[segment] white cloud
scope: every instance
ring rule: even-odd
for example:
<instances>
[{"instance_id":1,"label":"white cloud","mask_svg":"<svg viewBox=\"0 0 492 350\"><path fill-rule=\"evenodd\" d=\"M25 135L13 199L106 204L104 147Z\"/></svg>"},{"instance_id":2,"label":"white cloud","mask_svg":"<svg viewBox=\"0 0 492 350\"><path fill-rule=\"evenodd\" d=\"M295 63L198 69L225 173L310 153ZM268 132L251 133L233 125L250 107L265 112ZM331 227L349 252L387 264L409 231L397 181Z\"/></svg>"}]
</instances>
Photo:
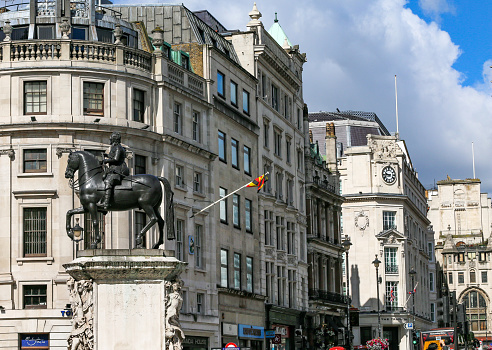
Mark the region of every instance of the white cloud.
<instances>
[{"instance_id":1,"label":"white cloud","mask_svg":"<svg viewBox=\"0 0 492 350\"><path fill-rule=\"evenodd\" d=\"M455 11L455 7L446 0L419 0L419 5L424 13L426 15L438 22L440 21L440 17L442 14L449 13L454 14L456 10Z\"/></svg>"},{"instance_id":2,"label":"white cloud","mask_svg":"<svg viewBox=\"0 0 492 350\"><path fill-rule=\"evenodd\" d=\"M398 75L399 123L401 137L405 139L414 165L418 169L421 182L426 186L449 175L453 178L472 177L471 141L475 146L475 157L477 176L482 178L482 191L492 192L492 163L489 158L492 147L492 100L491 96L492 60L484 63L484 83L471 88L461 86L462 74L451 67L461 53L459 47L453 43L448 33L441 30L435 22L427 23L405 7L406 0L365 0L323 1L309 0L301 1L272 0L257 2L265 28L269 28L277 11L280 23L293 44L299 44L301 51L306 52L308 61L303 68L304 97L311 111L324 110L328 111L353 109L374 112L380 117L390 131L395 131L394 74ZM237 28L245 31L253 1L235 1L233 7L226 0L204 1L193 0L184 3L191 10L207 9L229 29ZM452 11L452 6L442 1L422 1L422 5L437 14Z\"/></svg>"}]
</instances>

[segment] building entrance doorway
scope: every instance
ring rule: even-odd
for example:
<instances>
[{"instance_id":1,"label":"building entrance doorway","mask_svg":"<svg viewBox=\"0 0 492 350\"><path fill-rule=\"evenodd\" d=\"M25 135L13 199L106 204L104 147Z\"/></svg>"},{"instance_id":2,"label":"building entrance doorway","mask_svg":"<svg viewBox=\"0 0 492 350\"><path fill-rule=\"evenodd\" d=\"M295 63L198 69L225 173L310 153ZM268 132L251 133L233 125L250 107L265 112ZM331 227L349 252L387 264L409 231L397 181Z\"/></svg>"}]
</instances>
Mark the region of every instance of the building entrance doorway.
<instances>
[{"instance_id":1,"label":"building entrance doorway","mask_svg":"<svg viewBox=\"0 0 492 350\"><path fill-rule=\"evenodd\" d=\"M389 349L399 349L398 327L384 327L383 330L383 338L384 338L388 339L389 345Z\"/></svg>"}]
</instances>

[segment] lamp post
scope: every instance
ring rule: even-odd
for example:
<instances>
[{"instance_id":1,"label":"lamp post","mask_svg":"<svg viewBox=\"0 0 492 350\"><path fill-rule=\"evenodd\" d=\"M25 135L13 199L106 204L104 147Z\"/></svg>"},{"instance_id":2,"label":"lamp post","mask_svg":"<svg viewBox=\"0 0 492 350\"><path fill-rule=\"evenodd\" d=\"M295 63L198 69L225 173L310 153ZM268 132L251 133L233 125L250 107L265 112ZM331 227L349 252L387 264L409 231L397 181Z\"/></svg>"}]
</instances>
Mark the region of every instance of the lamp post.
<instances>
[{"instance_id":1,"label":"lamp post","mask_svg":"<svg viewBox=\"0 0 492 350\"><path fill-rule=\"evenodd\" d=\"M342 242L342 246L344 247L346 256L345 258L345 262L346 284L347 306L347 341L346 343L348 348L351 349L350 340L351 340L351 336L350 313L350 307L349 284L349 268L348 259L349 251L350 247L352 244L348 235L345 235L345 239Z\"/></svg>"},{"instance_id":2,"label":"lamp post","mask_svg":"<svg viewBox=\"0 0 492 350\"><path fill-rule=\"evenodd\" d=\"M373 263L376 269L376 273L377 293L377 302L378 322L378 338L380 338L382 337L381 330L381 323L380 312L379 293L379 276L378 269L381 262L378 258L376 253L375 260L371 262Z\"/></svg>"},{"instance_id":3,"label":"lamp post","mask_svg":"<svg viewBox=\"0 0 492 350\"><path fill-rule=\"evenodd\" d=\"M412 289L412 305L413 321L412 338L411 338L413 341L413 333L414 333L416 329L415 320L415 289ZM410 277L411 275L411 287L415 286L414 285L414 278L416 274L416 272L413 266L409 272Z\"/></svg>"}]
</instances>

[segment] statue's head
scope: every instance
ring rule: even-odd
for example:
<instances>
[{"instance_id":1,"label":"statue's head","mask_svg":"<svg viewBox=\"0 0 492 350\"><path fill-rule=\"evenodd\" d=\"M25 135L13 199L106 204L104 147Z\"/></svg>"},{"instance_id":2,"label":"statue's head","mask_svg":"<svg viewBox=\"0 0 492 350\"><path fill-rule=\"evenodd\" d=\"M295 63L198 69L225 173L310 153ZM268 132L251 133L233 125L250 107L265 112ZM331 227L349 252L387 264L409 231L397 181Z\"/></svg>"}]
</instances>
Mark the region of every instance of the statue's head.
<instances>
[{"instance_id":1,"label":"statue's head","mask_svg":"<svg viewBox=\"0 0 492 350\"><path fill-rule=\"evenodd\" d=\"M117 144L121 143L121 136L119 132L113 132L110 138L110 142L111 144L114 143L119 143Z\"/></svg>"}]
</instances>

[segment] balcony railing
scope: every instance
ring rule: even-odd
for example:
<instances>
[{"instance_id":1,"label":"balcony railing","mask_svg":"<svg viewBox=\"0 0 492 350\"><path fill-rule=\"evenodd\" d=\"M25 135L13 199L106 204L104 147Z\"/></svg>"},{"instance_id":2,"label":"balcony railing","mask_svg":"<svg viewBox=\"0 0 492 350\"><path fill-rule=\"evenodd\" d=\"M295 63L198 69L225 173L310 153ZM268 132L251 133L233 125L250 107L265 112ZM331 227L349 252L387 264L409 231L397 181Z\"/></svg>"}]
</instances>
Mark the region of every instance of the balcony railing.
<instances>
[{"instance_id":1,"label":"balcony railing","mask_svg":"<svg viewBox=\"0 0 492 350\"><path fill-rule=\"evenodd\" d=\"M406 311L407 310L403 307L391 306L387 305L385 309L386 312L389 313L405 313Z\"/></svg>"},{"instance_id":2,"label":"balcony railing","mask_svg":"<svg viewBox=\"0 0 492 350\"><path fill-rule=\"evenodd\" d=\"M0 64L8 64L12 67L17 67L25 62L44 61L59 62L62 66L64 61L81 62L85 65L100 64L110 65L117 69L127 68L136 69L148 73L160 74L172 84L178 85L201 97L205 95L204 87L205 83L203 78L162 56L157 56L153 60L153 54L145 51L125 46L108 43L77 40L66 40L55 39L51 40L20 40L0 42Z\"/></svg>"},{"instance_id":3,"label":"balcony railing","mask_svg":"<svg viewBox=\"0 0 492 350\"><path fill-rule=\"evenodd\" d=\"M309 289L309 299L314 300L320 300L324 301L344 304L348 304L349 300L349 298L345 295L337 293L325 291L317 289Z\"/></svg>"},{"instance_id":4,"label":"balcony railing","mask_svg":"<svg viewBox=\"0 0 492 350\"><path fill-rule=\"evenodd\" d=\"M398 274L398 266L396 265L385 265L385 270L386 274Z\"/></svg>"}]
</instances>

